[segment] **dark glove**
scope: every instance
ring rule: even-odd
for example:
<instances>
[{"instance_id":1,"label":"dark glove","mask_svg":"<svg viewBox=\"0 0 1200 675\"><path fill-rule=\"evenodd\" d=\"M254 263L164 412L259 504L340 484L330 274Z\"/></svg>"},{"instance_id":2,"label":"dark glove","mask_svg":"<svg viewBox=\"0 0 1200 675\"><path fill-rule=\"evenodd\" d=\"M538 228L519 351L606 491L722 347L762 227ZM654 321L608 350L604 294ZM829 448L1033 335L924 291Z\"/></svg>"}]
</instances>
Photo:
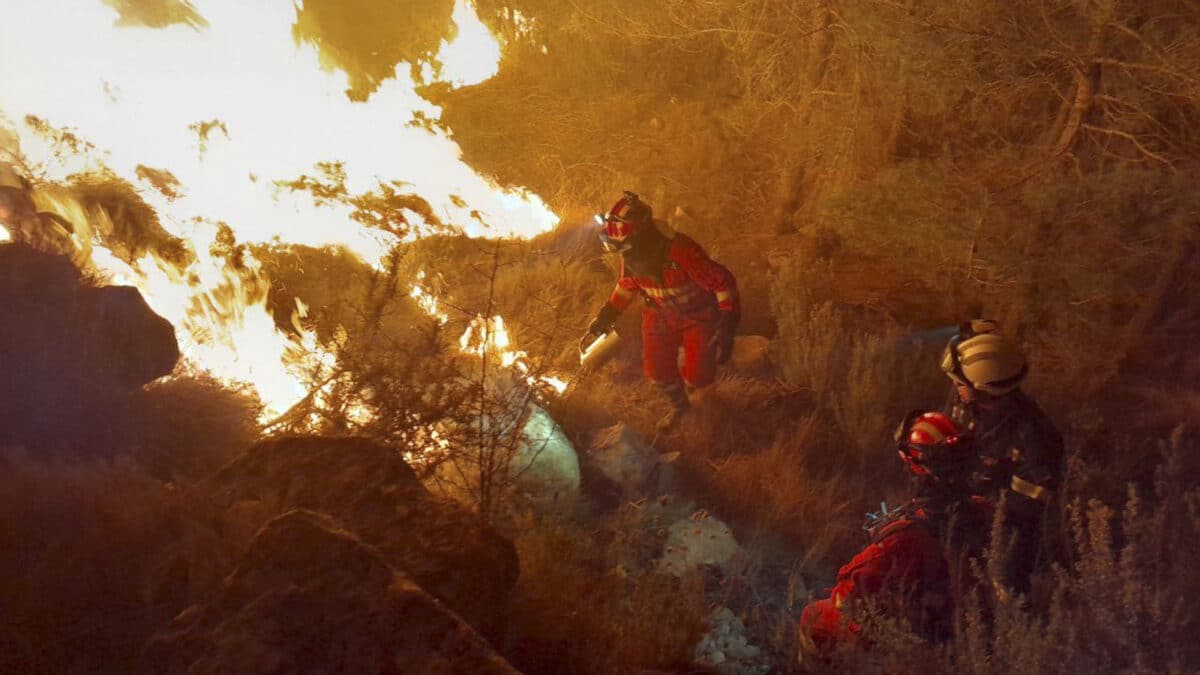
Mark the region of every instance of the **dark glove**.
<instances>
[{"instance_id":1,"label":"dark glove","mask_svg":"<svg viewBox=\"0 0 1200 675\"><path fill-rule=\"evenodd\" d=\"M610 304L606 303L589 326L588 333L592 335L600 335L609 332L614 326L621 312Z\"/></svg>"},{"instance_id":2,"label":"dark glove","mask_svg":"<svg viewBox=\"0 0 1200 675\"><path fill-rule=\"evenodd\" d=\"M581 350L587 348L585 346L601 335L611 331L620 315L620 311L610 304L606 303L589 326L585 335L581 341L580 346Z\"/></svg>"},{"instance_id":3,"label":"dark glove","mask_svg":"<svg viewBox=\"0 0 1200 675\"><path fill-rule=\"evenodd\" d=\"M732 311L720 311L719 315L718 324L710 343L710 347L716 350L716 363L721 364L727 363L733 354L734 342L739 317Z\"/></svg>"}]
</instances>

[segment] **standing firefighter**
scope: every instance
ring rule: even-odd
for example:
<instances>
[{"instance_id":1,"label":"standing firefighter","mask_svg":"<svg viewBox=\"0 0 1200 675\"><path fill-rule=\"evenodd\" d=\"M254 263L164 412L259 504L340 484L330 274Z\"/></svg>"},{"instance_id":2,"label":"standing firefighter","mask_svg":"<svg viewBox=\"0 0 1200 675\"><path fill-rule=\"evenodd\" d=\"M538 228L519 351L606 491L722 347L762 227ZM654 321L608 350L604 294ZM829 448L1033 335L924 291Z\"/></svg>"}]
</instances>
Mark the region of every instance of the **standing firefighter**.
<instances>
[{"instance_id":1,"label":"standing firefighter","mask_svg":"<svg viewBox=\"0 0 1200 675\"><path fill-rule=\"evenodd\" d=\"M877 617L904 625L915 634L934 642L947 638L952 628L952 583L963 581L964 561L981 553L991 517L990 504L971 495L969 479L978 463L969 434L960 434L955 424L942 412L910 412L895 434L897 451L914 482L914 497L904 507L871 515L866 526L870 544L839 570L837 583L828 598L810 602L802 611L800 638L805 652L821 655L840 648L869 646L871 636L867 626Z\"/></svg>"},{"instance_id":2,"label":"standing firefighter","mask_svg":"<svg viewBox=\"0 0 1200 675\"><path fill-rule=\"evenodd\" d=\"M947 411L960 427L974 435L977 450L985 466L983 492L996 504L1004 503L1005 536L1014 538L1014 546L1003 568L1003 578L994 580L998 596L1004 601L1014 593L1027 594L1030 587L1030 578L1039 557L1047 508L1061 480L1064 452L1063 437L1041 408L1019 388L1028 370L1024 355L1011 340L999 333L994 321L976 320L963 325L947 346L942 359L942 368L955 384L955 390Z\"/></svg>"},{"instance_id":3,"label":"standing firefighter","mask_svg":"<svg viewBox=\"0 0 1200 675\"><path fill-rule=\"evenodd\" d=\"M602 222L601 240L607 250L620 253L622 261L621 276L610 298L589 327L585 343L611 330L621 313L640 295L644 303L642 324L644 372L663 391L671 404L671 410L658 424L660 431L670 428L689 407L688 389L697 390L712 384L717 365L729 359L740 314L740 308L735 279L728 269L709 258L705 251L690 237L670 231L665 224L653 218L651 207L628 190L605 216L598 217ZM683 348L682 369L679 363L679 349Z\"/></svg>"}]
</instances>

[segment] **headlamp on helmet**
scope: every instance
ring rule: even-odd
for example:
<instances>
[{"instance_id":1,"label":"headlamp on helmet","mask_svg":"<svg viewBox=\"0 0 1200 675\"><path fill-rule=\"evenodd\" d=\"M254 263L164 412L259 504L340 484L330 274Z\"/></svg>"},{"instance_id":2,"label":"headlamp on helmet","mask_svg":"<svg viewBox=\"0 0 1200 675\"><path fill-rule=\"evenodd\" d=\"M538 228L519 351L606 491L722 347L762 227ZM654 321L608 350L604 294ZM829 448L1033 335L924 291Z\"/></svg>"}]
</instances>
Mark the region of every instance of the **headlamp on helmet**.
<instances>
[{"instance_id":1,"label":"headlamp on helmet","mask_svg":"<svg viewBox=\"0 0 1200 675\"><path fill-rule=\"evenodd\" d=\"M650 206L640 200L636 193L625 191L623 195L606 214L595 216L597 224L601 226L601 242L609 252L623 252L630 248L631 240L635 238L643 227L653 223L653 215Z\"/></svg>"}]
</instances>

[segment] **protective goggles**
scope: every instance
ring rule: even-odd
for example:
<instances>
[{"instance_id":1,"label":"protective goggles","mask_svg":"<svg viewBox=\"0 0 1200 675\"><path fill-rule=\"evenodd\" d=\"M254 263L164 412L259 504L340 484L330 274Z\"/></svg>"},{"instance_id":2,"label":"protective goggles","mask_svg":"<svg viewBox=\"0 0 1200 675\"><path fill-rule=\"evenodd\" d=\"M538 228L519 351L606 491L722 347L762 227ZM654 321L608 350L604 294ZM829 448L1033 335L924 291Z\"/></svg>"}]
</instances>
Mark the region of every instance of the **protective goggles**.
<instances>
[{"instance_id":1,"label":"protective goggles","mask_svg":"<svg viewBox=\"0 0 1200 675\"><path fill-rule=\"evenodd\" d=\"M629 251L632 247L628 237L623 240L617 240L612 238L608 235L607 226L613 223L624 223L628 224L631 221L612 215L595 214L594 218L596 223L600 225L599 238L605 250L610 253L623 253Z\"/></svg>"},{"instance_id":2,"label":"protective goggles","mask_svg":"<svg viewBox=\"0 0 1200 675\"><path fill-rule=\"evenodd\" d=\"M973 384L968 380L963 372L958 348L963 338L961 333L952 337L949 342L943 353L941 363L941 367L944 373L953 381L957 384L970 387Z\"/></svg>"}]
</instances>

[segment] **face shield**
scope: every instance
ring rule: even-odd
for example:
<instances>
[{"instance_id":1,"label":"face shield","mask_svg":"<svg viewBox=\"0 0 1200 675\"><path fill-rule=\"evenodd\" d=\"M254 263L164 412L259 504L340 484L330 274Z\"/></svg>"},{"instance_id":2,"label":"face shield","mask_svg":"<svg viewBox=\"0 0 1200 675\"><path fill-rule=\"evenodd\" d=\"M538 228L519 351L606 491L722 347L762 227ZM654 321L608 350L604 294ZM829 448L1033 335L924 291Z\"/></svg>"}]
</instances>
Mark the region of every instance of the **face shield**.
<instances>
[{"instance_id":1,"label":"face shield","mask_svg":"<svg viewBox=\"0 0 1200 675\"><path fill-rule=\"evenodd\" d=\"M621 229L613 226L619 223L625 222L614 216L605 216L597 213L594 217L595 222L600 226L599 233L599 239L606 252L610 253L621 254L625 253L632 249L632 245L628 237L618 240L610 236L610 231Z\"/></svg>"}]
</instances>

